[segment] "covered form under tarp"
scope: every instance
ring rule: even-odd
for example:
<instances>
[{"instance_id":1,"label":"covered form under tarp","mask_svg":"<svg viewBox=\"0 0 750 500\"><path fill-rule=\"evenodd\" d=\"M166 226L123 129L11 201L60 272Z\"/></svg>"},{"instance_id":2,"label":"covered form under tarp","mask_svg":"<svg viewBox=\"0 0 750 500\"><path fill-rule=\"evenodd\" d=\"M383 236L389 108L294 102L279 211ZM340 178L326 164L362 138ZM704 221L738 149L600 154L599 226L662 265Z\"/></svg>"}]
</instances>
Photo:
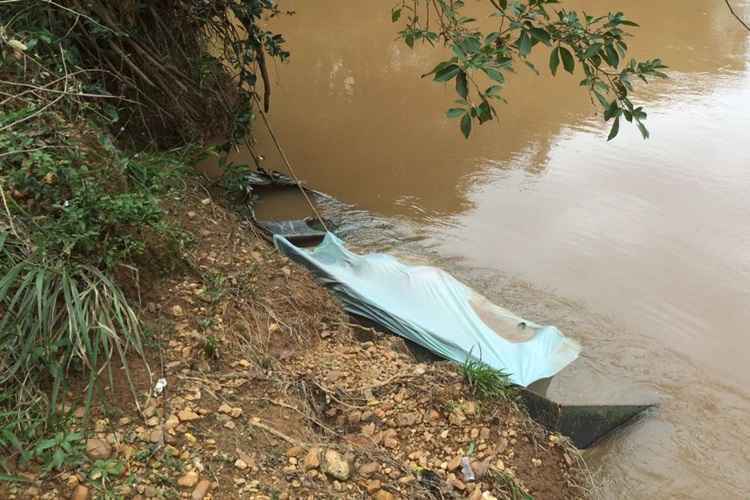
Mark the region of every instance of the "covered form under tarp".
<instances>
[{"instance_id":1,"label":"covered form under tarp","mask_svg":"<svg viewBox=\"0 0 750 500\"><path fill-rule=\"evenodd\" d=\"M470 357L508 374L513 383L526 386L540 379L552 376L577 358L581 348L578 343L565 337L555 326L541 326L525 320L492 303L442 270L427 266L409 266L386 254L358 255L349 251L335 235L327 233L320 245L312 249L299 248L282 236L276 235L273 240L280 252L314 272L334 293L349 313L369 319L443 357L461 363Z\"/></svg>"}]
</instances>

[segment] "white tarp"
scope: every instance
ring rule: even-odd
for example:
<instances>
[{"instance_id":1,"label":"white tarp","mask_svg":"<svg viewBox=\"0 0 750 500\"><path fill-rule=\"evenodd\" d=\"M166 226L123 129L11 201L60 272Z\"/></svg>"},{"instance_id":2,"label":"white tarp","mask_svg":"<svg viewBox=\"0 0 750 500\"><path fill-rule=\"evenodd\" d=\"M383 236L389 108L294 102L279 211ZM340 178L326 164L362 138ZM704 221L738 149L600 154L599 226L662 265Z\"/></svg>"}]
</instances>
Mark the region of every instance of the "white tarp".
<instances>
[{"instance_id":1,"label":"white tarp","mask_svg":"<svg viewBox=\"0 0 750 500\"><path fill-rule=\"evenodd\" d=\"M409 266L386 254L357 255L347 250L337 237L329 232L320 245L310 250L298 248L281 236L275 236L274 241L280 252L309 269L331 289L349 313L367 318L445 358L462 363L470 356L508 374L512 382L524 386L543 378L551 377L578 357L580 350L578 343L565 337L553 326L541 326L523 319L492 303L442 270L427 266Z\"/></svg>"}]
</instances>

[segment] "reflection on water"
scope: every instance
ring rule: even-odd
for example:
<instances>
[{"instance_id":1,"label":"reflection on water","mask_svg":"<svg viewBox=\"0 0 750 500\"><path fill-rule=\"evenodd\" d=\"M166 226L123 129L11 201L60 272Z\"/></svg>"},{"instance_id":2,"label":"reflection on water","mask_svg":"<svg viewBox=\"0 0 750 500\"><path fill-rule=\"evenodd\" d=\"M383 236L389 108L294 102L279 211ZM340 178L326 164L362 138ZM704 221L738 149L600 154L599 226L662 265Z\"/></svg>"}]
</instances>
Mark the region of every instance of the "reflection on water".
<instances>
[{"instance_id":1,"label":"reflection on water","mask_svg":"<svg viewBox=\"0 0 750 500\"><path fill-rule=\"evenodd\" d=\"M450 271L493 300L535 321L555 324L584 345L582 362L562 373L557 388L578 387L580 393L561 396L586 401L659 397L661 409L589 454L609 498L748 498L750 490L750 429L745 421L750 411L750 370L747 365L750 288L750 150L745 142L750 123L750 74L747 50L748 38L719 1L575 1L587 11L623 10L643 26L631 43L637 56L661 56L672 68L672 79L643 89L653 140L642 142L635 131L624 130L614 143L605 143L606 131L574 77L539 78L521 69L508 86L500 124L484 125L466 142L443 113L453 100L453 90L418 78L440 57L433 50L409 50L396 42L387 3L322 0L315 2L283 2L298 15L276 21L289 40L293 62L275 67L272 119L297 170L316 187L356 207L340 229L364 244L404 255L417 254ZM261 136L259 148L273 160L271 142ZM750 3L733 2L750 18Z\"/></svg>"}]
</instances>

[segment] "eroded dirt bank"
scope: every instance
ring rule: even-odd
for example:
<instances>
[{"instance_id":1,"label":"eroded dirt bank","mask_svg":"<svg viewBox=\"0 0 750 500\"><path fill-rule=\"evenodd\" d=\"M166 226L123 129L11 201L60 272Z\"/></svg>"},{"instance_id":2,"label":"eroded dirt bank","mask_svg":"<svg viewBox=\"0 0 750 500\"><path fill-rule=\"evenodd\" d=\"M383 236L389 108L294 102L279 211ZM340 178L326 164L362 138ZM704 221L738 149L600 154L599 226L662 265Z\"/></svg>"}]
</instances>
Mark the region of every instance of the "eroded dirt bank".
<instances>
[{"instance_id":1,"label":"eroded dirt bank","mask_svg":"<svg viewBox=\"0 0 750 500\"><path fill-rule=\"evenodd\" d=\"M512 403L473 400L456 367L447 363L419 363L400 338L352 324L331 297L309 275L257 238L235 213L224 208L201 186L191 181L186 191L168 202L171 218L192 235L193 243L184 250L184 263L169 272L144 272L140 281L141 310L150 332L149 363L151 374L134 360L131 367L140 396L152 393L139 415L123 377L115 377L114 387L107 387L93 417L94 431L86 443L86 458L77 470L29 485L16 485L2 493L3 498L190 498L194 499L285 498L515 498L561 499L585 497L578 453L559 436L547 434ZM475 480L464 475L461 458L468 457ZM162 392L154 397L153 387L160 377L168 382ZM22 473L34 482L39 475L32 469Z\"/></svg>"}]
</instances>

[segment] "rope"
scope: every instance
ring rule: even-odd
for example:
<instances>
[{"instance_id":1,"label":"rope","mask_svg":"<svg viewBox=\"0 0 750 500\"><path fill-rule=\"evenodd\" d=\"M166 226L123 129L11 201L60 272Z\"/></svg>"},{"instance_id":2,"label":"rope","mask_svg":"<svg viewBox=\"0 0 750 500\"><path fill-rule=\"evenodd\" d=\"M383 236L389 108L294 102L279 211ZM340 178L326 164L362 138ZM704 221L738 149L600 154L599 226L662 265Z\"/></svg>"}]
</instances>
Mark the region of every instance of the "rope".
<instances>
[{"instance_id":1,"label":"rope","mask_svg":"<svg viewBox=\"0 0 750 500\"><path fill-rule=\"evenodd\" d=\"M287 169L306 201L311 210L326 232L330 232L323 218L320 214L312 200L309 196L295 172L284 150L280 144L275 134L266 114L263 109L263 105L255 92L251 94L258 104L257 110L261 115L272 139Z\"/></svg>"}]
</instances>

